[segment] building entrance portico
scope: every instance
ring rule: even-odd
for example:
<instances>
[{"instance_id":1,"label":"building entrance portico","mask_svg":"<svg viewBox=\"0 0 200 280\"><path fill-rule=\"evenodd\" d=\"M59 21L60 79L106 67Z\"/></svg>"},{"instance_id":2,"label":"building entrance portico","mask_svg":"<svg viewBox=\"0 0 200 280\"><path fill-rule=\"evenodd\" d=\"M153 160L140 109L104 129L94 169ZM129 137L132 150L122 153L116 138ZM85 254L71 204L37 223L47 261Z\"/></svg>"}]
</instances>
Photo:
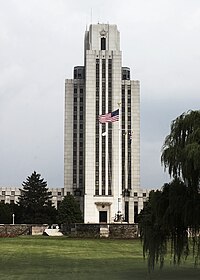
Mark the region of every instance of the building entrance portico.
<instances>
[{"instance_id":1,"label":"building entrance portico","mask_svg":"<svg viewBox=\"0 0 200 280\"><path fill-rule=\"evenodd\" d=\"M110 212L111 208L110 210L111 203L109 202L97 202L95 203L97 208L98 214L98 221L96 222L101 223L108 223L112 222L110 217L111 213Z\"/></svg>"}]
</instances>

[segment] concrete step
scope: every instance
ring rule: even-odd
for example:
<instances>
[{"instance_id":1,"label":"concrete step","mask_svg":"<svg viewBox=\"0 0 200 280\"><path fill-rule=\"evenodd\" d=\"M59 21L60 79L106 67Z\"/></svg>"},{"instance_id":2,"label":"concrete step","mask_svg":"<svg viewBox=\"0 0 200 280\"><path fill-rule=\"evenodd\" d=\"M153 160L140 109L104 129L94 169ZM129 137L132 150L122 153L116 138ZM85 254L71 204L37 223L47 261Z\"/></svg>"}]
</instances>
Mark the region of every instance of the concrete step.
<instances>
[{"instance_id":1,"label":"concrete step","mask_svg":"<svg viewBox=\"0 0 200 280\"><path fill-rule=\"evenodd\" d=\"M100 237L103 237L108 238L109 236L109 227L106 225L101 225L100 228Z\"/></svg>"},{"instance_id":2,"label":"concrete step","mask_svg":"<svg viewBox=\"0 0 200 280\"><path fill-rule=\"evenodd\" d=\"M63 236L63 235L60 231L59 229L45 229L44 232L46 235L51 236Z\"/></svg>"}]
</instances>

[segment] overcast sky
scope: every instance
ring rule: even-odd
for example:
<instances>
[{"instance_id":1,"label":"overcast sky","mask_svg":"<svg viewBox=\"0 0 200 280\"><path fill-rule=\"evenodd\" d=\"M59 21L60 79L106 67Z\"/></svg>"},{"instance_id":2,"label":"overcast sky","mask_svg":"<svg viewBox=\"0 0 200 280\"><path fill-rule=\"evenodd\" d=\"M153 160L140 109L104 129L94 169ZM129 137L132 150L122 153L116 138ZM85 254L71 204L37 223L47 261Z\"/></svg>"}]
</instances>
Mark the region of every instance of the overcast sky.
<instances>
[{"instance_id":1,"label":"overcast sky","mask_svg":"<svg viewBox=\"0 0 200 280\"><path fill-rule=\"evenodd\" d=\"M121 49L123 53L123 66L131 67L131 79L140 80L141 86L141 188L160 188L168 179L168 175L164 172L160 162L160 151L165 138L169 132L171 121L185 111L200 108L200 0L194 0L97 0L78 0L74 1L62 0L0 0L0 170L0 186L19 186L35 170L43 176L50 187L63 187L64 103L64 78L72 78L72 70L75 65L83 65L83 44L85 28L91 23L106 23L117 24L121 38Z\"/></svg>"}]
</instances>

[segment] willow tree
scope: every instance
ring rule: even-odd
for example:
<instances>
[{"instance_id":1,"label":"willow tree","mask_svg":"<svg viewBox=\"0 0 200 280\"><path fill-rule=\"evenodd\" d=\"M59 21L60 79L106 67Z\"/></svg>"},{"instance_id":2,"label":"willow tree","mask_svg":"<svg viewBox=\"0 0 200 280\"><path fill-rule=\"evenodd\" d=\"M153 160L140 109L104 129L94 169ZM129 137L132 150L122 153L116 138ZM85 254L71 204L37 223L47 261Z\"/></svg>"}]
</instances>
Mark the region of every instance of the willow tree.
<instances>
[{"instance_id":1,"label":"willow tree","mask_svg":"<svg viewBox=\"0 0 200 280\"><path fill-rule=\"evenodd\" d=\"M191 250L195 260L195 264L198 264L200 257L200 111L189 111L181 115L172 122L170 134L166 138L162 150L161 161L165 168L173 179L171 183L163 185L162 191L152 192L149 198L149 202L140 215L140 229L143 240L143 247L144 255L148 257L149 268L152 269L157 262L162 266L167 252L167 246L170 241L171 247L171 255L174 264L179 264L183 257L187 257Z\"/></svg>"},{"instance_id":2,"label":"willow tree","mask_svg":"<svg viewBox=\"0 0 200 280\"><path fill-rule=\"evenodd\" d=\"M169 174L175 178L181 177L185 183L190 189L193 192L199 192L200 174L200 111L188 111L190 112L184 113L172 122L171 127L171 132L166 138L162 149L162 153L161 160L164 165L165 169L168 168Z\"/></svg>"}]
</instances>

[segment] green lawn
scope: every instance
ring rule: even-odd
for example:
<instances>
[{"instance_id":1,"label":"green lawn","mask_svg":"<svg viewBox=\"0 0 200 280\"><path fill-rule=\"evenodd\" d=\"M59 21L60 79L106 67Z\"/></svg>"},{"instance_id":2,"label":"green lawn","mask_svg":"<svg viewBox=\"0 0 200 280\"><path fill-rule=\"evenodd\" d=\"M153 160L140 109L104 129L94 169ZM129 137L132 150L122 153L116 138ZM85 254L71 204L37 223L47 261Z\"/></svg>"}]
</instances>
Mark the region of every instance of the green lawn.
<instances>
[{"instance_id":1,"label":"green lawn","mask_svg":"<svg viewBox=\"0 0 200 280\"><path fill-rule=\"evenodd\" d=\"M70 239L66 237L53 238L53 237L30 237L6 238L0 238L0 280L21 279L27 280L38 279L53 280L62 279L68 279L72 280L85 279L90 280L101 279L105 280L132 279L138 280L143 279L157 279L161 280L168 279L184 280L195 279L200 279L200 269L193 269L192 260L188 260L187 263L177 268L175 268L166 263L165 267L162 271L158 270L149 275L147 271L147 264L143 260L141 243L137 240L90 240Z\"/></svg>"}]
</instances>

